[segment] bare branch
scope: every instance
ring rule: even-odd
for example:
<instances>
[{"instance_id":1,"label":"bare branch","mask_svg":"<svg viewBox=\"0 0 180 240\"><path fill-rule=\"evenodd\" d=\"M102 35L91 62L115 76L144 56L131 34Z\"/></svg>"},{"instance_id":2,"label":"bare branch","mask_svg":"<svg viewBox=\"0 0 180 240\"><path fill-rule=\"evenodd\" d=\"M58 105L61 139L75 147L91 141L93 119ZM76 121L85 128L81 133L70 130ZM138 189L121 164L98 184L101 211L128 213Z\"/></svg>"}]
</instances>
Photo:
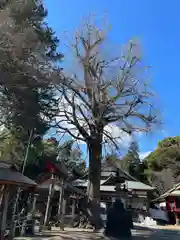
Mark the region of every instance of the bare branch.
<instances>
[{"instance_id":1,"label":"bare branch","mask_svg":"<svg viewBox=\"0 0 180 240\"><path fill-rule=\"evenodd\" d=\"M129 134L138 131L147 132L152 130L153 125L157 123L157 117L152 110L153 103L152 98L153 96L144 80L144 72L146 68L143 64L140 54L137 52L138 48L138 45L132 41L128 43L126 48L121 55L108 60L101 58L101 45L105 41L107 34L99 29L95 24L88 20L84 25L82 30L75 31L75 39L71 46L77 60L80 61L82 70L82 79L78 79L77 75L73 77L66 76L62 76L62 73L57 73L56 79L56 88L61 93L68 104L73 110L67 114L67 109L63 110L65 119L74 126L87 143L91 137L91 134L96 135L101 128L101 133L113 142L113 138L104 130L105 126L114 123L118 126L120 130ZM76 102L78 98L79 103ZM83 123L85 127L82 127Z\"/></svg>"},{"instance_id":2,"label":"bare branch","mask_svg":"<svg viewBox=\"0 0 180 240\"><path fill-rule=\"evenodd\" d=\"M119 149L119 147L116 141L115 137L113 137L109 134L110 133L104 130L103 132L104 136L110 140L110 142L112 142L116 149ZM119 138L116 139L119 140ZM105 141L106 143L106 140Z\"/></svg>"}]
</instances>

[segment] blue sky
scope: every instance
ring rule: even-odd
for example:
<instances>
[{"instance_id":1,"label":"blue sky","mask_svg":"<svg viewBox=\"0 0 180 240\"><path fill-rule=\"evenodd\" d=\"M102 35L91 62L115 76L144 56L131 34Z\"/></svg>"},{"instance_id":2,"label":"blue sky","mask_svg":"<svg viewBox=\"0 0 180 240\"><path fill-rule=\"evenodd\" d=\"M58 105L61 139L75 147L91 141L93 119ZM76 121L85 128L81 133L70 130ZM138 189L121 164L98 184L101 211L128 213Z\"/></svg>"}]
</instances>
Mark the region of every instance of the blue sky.
<instances>
[{"instance_id":1,"label":"blue sky","mask_svg":"<svg viewBox=\"0 0 180 240\"><path fill-rule=\"evenodd\" d=\"M130 39L136 37L140 40L145 61L151 66L150 75L152 79L152 85L153 89L156 93L157 102L161 111L162 119L164 123L163 127L164 131L155 132L147 136L143 136L139 137L139 141L141 152L151 151L157 146L157 142L167 136L180 135L180 109L179 105L180 89L180 17L179 13L180 5L180 0L165 1L161 0L112 0L101 0L97 1L93 0L86 1L80 0L68 0L64 1L58 0L45 0L45 4L49 12L47 20L50 26L56 31L57 35L61 38L66 31L70 34L79 26L82 19L90 13L94 13L98 16L102 16L106 15L109 23L113 26L110 34L110 38L112 42L120 44L125 43ZM64 51L63 43L61 46L60 44L60 49Z\"/></svg>"}]
</instances>

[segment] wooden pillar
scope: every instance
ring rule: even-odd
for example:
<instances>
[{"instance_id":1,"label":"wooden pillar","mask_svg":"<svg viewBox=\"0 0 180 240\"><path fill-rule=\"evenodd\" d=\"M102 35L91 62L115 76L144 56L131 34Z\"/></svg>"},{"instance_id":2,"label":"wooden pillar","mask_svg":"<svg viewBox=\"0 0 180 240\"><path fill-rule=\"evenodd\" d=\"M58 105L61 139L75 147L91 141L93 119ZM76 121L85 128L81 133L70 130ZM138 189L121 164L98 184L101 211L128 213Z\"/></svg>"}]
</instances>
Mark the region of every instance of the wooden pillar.
<instances>
[{"instance_id":1,"label":"wooden pillar","mask_svg":"<svg viewBox=\"0 0 180 240\"><path fill-rule=\"evenodd\" d=\"M75 216L76 204L76 199L72 199L72 216L73 220Z\"/></svg>"},{"instance_id":2,"label":"wooden pillar","mask_svg":"<svg viewBox=\"0 0 180 240\"><path fill-rule=\"evenodd\" d=\"M9 194L9 188L8 186L5 190L3 200L3 206L1 216L2 214L1 222L0 237L1 240L4 240L4 235L6 228L7 211L8 210Z\"/></svg>"},{"instance_id":3,"label":"wooden pillar","mask_svg":"<svg viewBox=\"0 0 180 240\"><path fill-rule=\"evenodd\" d=\"M4 195L4 191L5 185L1 185L0 190L0 207L1 207L3 200Z\"/></svg>"},{"instance_id":4,"label":"wooden pillar","mask_svg":"<svg viewBox=\"0 0 180 240\"><path fill-rule=\"evenodd\" d=\"M60 187L59 196L58 211L58 220L60 220L62 212L63 199L64 195L64 179L61 179L60 182Z\"/></svg>"},{"instance_id":5,"label":"wooden pillar","mask_svg":"<svg viewBox=\"0 0 180 240\"><path fill-rule=\"evenodd\" d=\"M64 216L66 213L66 205L67 201L65 197L63 200L63 205L62 212Z\"/></svg>"},{"instance_id":6,"label":"wooden pillar","mask_svg":"<svg viewBox=\"0 0 180 240\"><path fill-rule=\"evenodd\" d=\"M177 214L177 212L174 212L175 217L176 221L176 226L180 225L179 224L178 212Z\"/></svg>"},{"instance_id":7,"label":"wooden pillar","mask_svg":"<svg viewBox=\"0 0 180 240\"><path fill-rule=\"evenodd\" d=\"M0 190L0 225L1 227L2 216L3 202L4 195L4 191L5 185L1 185Z\"/></svg>"},{"instance_id":8,"label":"wooden pillar","mask_svg":"<svg viewBox=\"0 0 180 240\"><path fill-rule=\"evenodd\" d=\"M33 225L33 233L35 234L34 230L35 228L35 224L36 210L36 206L37 198L39 194L36 194L36 192L33 196L32 207L31 211L32 215ZM40 231L40 228L39 229Z\"/></svg>"},{"instance_id":9,"label":"wooden pillar","mask_svg":"<svg viewBox=\"0 0 180 240\"><path fill-rule=\"evenodd\" d=\"M21 231L20 232L20 236L24 236L26 232L27 223L31 208L31 199L32 201L31 196L32 198L31 194L29 194L27 202L27 214L22 224Z\"/></svg>"},{"instance_id":10,"label":"wooden pillar","mask_svg":"<svg viewBox=\"0 0 180 240\"><path fill-rule=\"evenodd\" d=\"M36 207L37 197L40 195L36 193L33 195L32 209L31 211L34 218L36 211Z\"/></svg>"},{"instance_id":11,"label":"wooden pillar","mask_svg":"<svg viewBox=\"0 0 180 240\"><path fill-rule=\"evenodd\" d=\"M47 225L49 220L50 214L50 206L53 194L54 186L54 175L52 174L51 178L51 182L49 187L49 191L47 204L46 209L44 220L44 225Z\"/></svg>"},{"instance_id":12,"label":"wooden pillar","mask_svg":"<svg viewBox=\"0 0 180 240\"><path fill-rule=\"evenodd\" d=\"M66 199L64 197L63 201L62 208L61 223L62 227L63 226L62 228L64 229L64 218L66 211Z\"/></svg>"},{"instance_id":13,"label":"wooden pillar","mask_svg":"<svg viewBox=\"0 0 180 240\"><path fill-rule=\"evenodd\" d=\"M76 199L72 198L72 205L71 218L70 225L73 226L75 218L76 202L77 203Z\"/></svg>"}]
</instances>

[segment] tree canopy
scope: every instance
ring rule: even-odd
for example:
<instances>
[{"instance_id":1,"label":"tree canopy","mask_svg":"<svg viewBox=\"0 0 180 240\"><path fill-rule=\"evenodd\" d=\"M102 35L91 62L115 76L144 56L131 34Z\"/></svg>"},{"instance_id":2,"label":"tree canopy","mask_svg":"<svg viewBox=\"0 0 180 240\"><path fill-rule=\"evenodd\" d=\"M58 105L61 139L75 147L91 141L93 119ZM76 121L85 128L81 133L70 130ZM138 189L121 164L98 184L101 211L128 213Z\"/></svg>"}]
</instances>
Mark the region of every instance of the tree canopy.
<instances>
[{"instance_id":1,"label":"tree canopy","mask_svg":"<svg viewBox=\"0 0 180 240\"><path fill-rule=\"evenodd\" d=\"M55 36L51 28L50 29L44 20L48 12L44 9L43 1L39 0L10 0L1 5L0 14L1 23L0 30L0 36L3 46L0 50L0 70L1 76L0 85L1 119L2 123L10 130L13 128L18 128L21 132L22 142L26 142L32 129L35 134L43 135L49 128L49 121L53 115L54 117L56 103L50 74L52 67L52 63L63 56L56 51L59 41Z\"/></svg>"},{"instance_id":2,"label":"tree canopy","mask_svg":"<svg viewBox=\"0 0 180 240\"><path fill-rule=\"evenodd\" d=\"M73 141L67 141L63 143L59 143L55 138L49 138L47 139L40 139L32 141L29 149L25 169L25 174L34 180L45 171L45 165L46 161L56 162L60 161L64 162L70 173L70 174L74 174L77 176L81 176L85 173L86 169L86 165L84 160L80 149L73 145ZM24 152L25 150L22 142L17 140L16 134L4 129L4 130L0 132L0 159L9 163L14 164L21 169L22 164L24 160Z\"/></svg>"},{"instance_id":3,"label":"tree canopy","mask_svg":"<svg viewBox=\"0 0 180 240\"><path fill-rule=\"evenodd\" d=\"M180 178L179 179L180 171L180 148L179 150L180 142L180 136L175 136L177 137L169 137L159 142L157 147L153 152L148 155L144 161L145 166L146 165L144 170L150 183L159 187L162 185L161 189L161 193L167 190L173 186L173 184L179 182Z\"/></svg>"},{"instance_id":4,"label":"tree canopy","mask_svg":"<svg viewBox=\"0 0 180 240\"><path fill-rule=\"evenodd\" d=\"M146 161L149 168L155 171L160 171L166 168L171 168L171 170L174 164L174 167L173 174L175 178L178 176L179 169L177 168L180 163L180 151L179 147L180 141L180 137L178 136L176 137L170 137L166 138L158 143L158 145L157 149L156 149L146 157L145 161ZM177 169L177 174L176 172Z\"/></svg>"},{"instance_id":5,"label":"tree canopy","mask_svg":"<svg viewBox=\"0 0 180 240\"><path fill-rule=\"evenodd\" d=\"M42 141L37 148L37 145L33 146L31 146L30 150L27 164L26 169L26 174L30 177L34 179L39 173L39 175L44 174L46 161L50 161L55 162L62 161L66 166L69 171L69 175L71 176L71 175L75 177L81 176L85 173L86 169L86 165L82 156L81 152L78 148L74 147L72 141L67 141L63 143L59 143L55 138L50 138Z\"/></svg>"},{"instance_id":6,"label":"tree canopy","mask_svg":"<svg viewBox=\"0 0 180 240\"><path fill-rule=\"evenodd\" d=\"M135 178L138 179L140 179L140 174L141 176L140 170L140 166L141 164L139 154L139 147L137 142L136 141L132 141L127 154L123 157L121 165L122 165L122 168Z\"/></svg>"}]
</instances>

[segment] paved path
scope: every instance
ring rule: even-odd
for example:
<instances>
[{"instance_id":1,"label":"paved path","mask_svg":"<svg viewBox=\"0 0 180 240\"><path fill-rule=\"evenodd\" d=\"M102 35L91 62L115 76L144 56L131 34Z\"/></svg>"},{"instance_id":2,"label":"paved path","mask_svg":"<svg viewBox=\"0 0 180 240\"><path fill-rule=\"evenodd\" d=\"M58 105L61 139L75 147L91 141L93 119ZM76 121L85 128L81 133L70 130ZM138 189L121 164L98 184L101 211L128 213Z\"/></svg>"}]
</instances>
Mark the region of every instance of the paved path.
<instances>
[{"instance_id":1,"label":"paved path","mask_svg":"<svg viewBox=\"0 0 180 240\"><path fill-rule=\"evenodd\" d=\"M156 229L156 231L154 235L155 240L156 239L158 239L167 240L165 239L170 240L176 240L180 239L180 230L170 230L160 229Z\"/></svg>"},{"instance_id":2,"label":"paved path","mask_svg":"<svg viewBox=\"0 0 180 240\"><path fill-rule=\"evenodd\" d=\"M133 236L134 239L141 240L145 239L150 240L179 240L180 238L180 230L178 229L167 229L159 227L153 228L148 228L150 229L144 228L144 229L147 229L144 232L144 235L142 234L143 232L142 228L143 230L143 227L139 228L141 227L135 227L139 229L139 230L135 230Z\"/></svg>"},{"instance_id":3,"label":"paved path","mask_svg":"<svg viewBox=\"0 0 180 240\"><path fill-rule=\"evenodd\" d=\"M66 231L62 232L61 232L57 229L50 232L47 232L43 233L43 236L38 236L31 238L24 237L20 238L15 238L18 240L103 240L104 238L102 234L103 233L94 233L90 231L85 231L78 229L66 229ZM142 227L136 227L136 229L132 230L133 240L179 240L180 238L180 230L175 230L155 229L149 229Z\"/></svg>"}]
</instances>

